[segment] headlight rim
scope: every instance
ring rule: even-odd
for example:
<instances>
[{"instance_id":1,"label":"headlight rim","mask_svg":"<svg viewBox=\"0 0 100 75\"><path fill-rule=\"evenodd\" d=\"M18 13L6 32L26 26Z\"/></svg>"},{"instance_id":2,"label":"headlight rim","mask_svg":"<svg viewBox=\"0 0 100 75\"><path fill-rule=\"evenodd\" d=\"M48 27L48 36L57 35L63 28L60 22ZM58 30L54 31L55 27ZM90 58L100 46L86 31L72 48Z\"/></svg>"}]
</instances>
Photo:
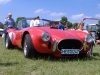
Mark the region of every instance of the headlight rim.
<instances>
[{"instance_id":1,"label":"headlight rim","mask_svg":"<svg viewBox=\"0 0 100 75\"><path fill-rule=\"evenodd\" d=\"M47 32L43 32L41 35L41 37L42 41L47 42L50 40L50 34ZM43 37L45 34L48 34L49 36L48 40L44 40Z\"/></svg>"},{"instance_id":2,"label":"headlight rim","mask_svg":"<svg viewBox=\"0 0 100 75\"><path fill-rule=\"evenodd\" d=\"M87 43L90 43L93 42L93 39L92 36L89 34L85 37L85 40ZM86 39L90 37L90 39L89 40ZM89 40L91 40L89 41Z\"/></svg>"}]
</instances>

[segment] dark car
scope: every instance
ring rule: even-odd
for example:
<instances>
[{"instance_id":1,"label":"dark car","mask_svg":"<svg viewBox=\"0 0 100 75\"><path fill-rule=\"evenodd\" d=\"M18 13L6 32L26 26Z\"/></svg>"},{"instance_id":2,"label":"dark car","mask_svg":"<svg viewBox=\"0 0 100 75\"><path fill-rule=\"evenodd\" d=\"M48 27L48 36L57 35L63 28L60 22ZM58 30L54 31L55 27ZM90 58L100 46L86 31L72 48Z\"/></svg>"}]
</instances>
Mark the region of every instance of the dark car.
<instances>
[{"instance_id":1,"label":"dark car","mask_svg":"<svg viewBox=\"0 0 100 75\"><path fill-rule=\"evenodd\" d=\"M100 24L88 24L87 27L86 27L89 32L93 33L94 31L95 35L93 36L95 36L97 41L98 40L100 39Z\"/></svg>"}]
</instances>

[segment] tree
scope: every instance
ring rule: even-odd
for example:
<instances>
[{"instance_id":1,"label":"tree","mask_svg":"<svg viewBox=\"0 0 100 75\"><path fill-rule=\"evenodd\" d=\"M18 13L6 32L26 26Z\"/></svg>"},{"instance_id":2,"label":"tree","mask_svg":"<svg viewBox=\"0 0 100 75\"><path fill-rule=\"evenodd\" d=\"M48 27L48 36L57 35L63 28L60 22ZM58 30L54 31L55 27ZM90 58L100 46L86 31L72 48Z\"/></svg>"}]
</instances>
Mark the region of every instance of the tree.
<instances>
[{"instance_id":1,"label":"tree","mask_svg":"<svg viewBox=\"0 0 100 75\"><path fill-rule=\"evenodd\" d=\"M100 20L99 19L98 24L100 24Z\"/></svg>"},{"instance_id":2,"label":"tree","mask_svg":"<svg viewBox=\"0 0 100 75\"><path fill-rule=\"evenodd\" d=\"M61 21L66 25L68 20L67 17L63 16L62 18L61 16Z\"/></svg>"},{"instance_id":3,"label":"tree","mask_svg":"<svg viewBox=\"0 0 100 75\"><path fill-rule=\"evenodd\" d=\"M16 23L15 27L17 27L18 22L26 17L19 17L16 19Z\"/></svg>"},{"instance_id":4,"label":"tree","mask_svg":"<svg viewBox=\"0 0 100 75\"><path fill-rule=\"evenodd\" d=\"M76 29L78 29L78 23L76 22L77 23L73 23L73 27Z\"/></svg>"},{"instance_id":5,"label":"tree","mask_svg":"<svg viewBox=\"0 0 100 75\"><path fill-rule=\"evenodd\" d=\"M67 26L68 28L72 28L72 23L69 21L67 21Z\"/></svg>"},{"instance_id":6,"label":"tree","mask_svg":"<svg viewBox=\"0 0 100 75\"><path fill-rule=\"evenodd\" d=\"M0 22L0 28L2 28L3 30L4 27L2 22Z\"/></svg>"},{"instance_id":7,"label":"tree","mask_svg":"<svg viewBox=\"0 0 100 75\"><path fill-rule=\"evenodd\" d=\"M69 21L68 20L66 16L62 16L64 17L61 17L61 21L62 21L65 26L66 24L66 27L71 28L72 27L72 23Z\"/></svg>"}]
</instances>

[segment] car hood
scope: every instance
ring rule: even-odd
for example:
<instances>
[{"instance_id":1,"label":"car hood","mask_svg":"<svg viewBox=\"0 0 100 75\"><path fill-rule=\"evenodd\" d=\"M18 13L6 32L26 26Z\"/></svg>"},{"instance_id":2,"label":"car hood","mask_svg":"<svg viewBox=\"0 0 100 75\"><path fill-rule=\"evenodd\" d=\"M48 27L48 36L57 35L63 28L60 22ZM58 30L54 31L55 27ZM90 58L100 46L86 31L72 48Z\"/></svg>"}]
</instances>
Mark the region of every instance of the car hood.
<instances>
[{"instance_id":1,"label":"car hood","mask_svg":"<svg viewBox=\"0 0 100 75\"><path fill-rule=\"evenodd\" d=\"M39 34L43 33L43 32L48 32L50 34L51 38L55 38L59 40L61 40L63 38L63 39L79 39L79 40L83 40L84 41L85 37L87 34L85 32L82 32L82 31L76 31L76 30L61 30L61 29L53 29L53 28L49 28L49 27L46 28L46 27L36 27L33 29L32 30L35 30L35 32L37 32ZM31 30L31 29L30 30Z\"/></svg>"}]
</instances>

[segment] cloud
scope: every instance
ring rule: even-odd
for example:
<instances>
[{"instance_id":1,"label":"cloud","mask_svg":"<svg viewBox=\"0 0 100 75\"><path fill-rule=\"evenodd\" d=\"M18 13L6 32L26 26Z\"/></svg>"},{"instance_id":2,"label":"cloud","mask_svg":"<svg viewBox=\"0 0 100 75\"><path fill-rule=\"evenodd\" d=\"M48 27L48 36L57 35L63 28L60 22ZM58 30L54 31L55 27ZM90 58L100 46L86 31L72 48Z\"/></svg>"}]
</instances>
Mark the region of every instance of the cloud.
<instances>
[{"instance_id":1,"label":"cloud","mask_svg":"<svg viewBox=\"0 0 100 75\"><path fill-rule=\"evenodd\" d=\"M35 10L34 13L49 13L50 11L49 10L39 9L37 10Z\"/></svg>"},{"instance_id":2,"label":"cloud","mask_svg":"<svg viewBox=\"0 0 100 75\"><path fill-rule=\"evenodd\" d=\"M83 14L79 14L73 15L72 14L71 19L75 20L79 20L85 18L86 17L90 18L92 16L86 16L82 13Z\"/></svg>"},{"instance_id":3,"label":"cloud","mask_svg":"<svg viewBox=\"0 0 100 75\"><path fill-rule=\"evenodd\" d=\"M11 1L12 0L0 0L0 4L5 4Z\"/></svg>"},{"instance_id":4,"label":"cloud","mask_svg":"<svg viewBox=\"0 0 100 75\"><path fill-rule=\"evenodd\" d=\"M100 18L100 14L96 14L95 17Z\"/></svg>"},{"instance_id":5,"label":"cloud","mask_svg":"<svg viewBox=\"0 0 100 75\"><path fill-rule=\"evenodd\" d=\"M98 10L100 8L100 4L98 4L97 6Z\"/></svg>"},{"instance_id":6,"label":"cloud","mask_svg":"<svg viewBox=\"0 0 100 75\"><path fill-rule=\"evenodd\" d=\"M64 16L66 13L61 12L59 13L54 12L49 15L51 16Z\"/></svg>"},{"instance_id":7,"label":"cloud","mask_svg":"<svg viewBox=\"0 0 100 75\"><path fill-rule=\"evenodd\" d=\"M39 10L35 10L34 13L50 13L51 11L43 9L37 9ZM53 12L49 15L52 16L64 16L66 13L61 12L59 13Z\"/></svg>"}]
</instances>

